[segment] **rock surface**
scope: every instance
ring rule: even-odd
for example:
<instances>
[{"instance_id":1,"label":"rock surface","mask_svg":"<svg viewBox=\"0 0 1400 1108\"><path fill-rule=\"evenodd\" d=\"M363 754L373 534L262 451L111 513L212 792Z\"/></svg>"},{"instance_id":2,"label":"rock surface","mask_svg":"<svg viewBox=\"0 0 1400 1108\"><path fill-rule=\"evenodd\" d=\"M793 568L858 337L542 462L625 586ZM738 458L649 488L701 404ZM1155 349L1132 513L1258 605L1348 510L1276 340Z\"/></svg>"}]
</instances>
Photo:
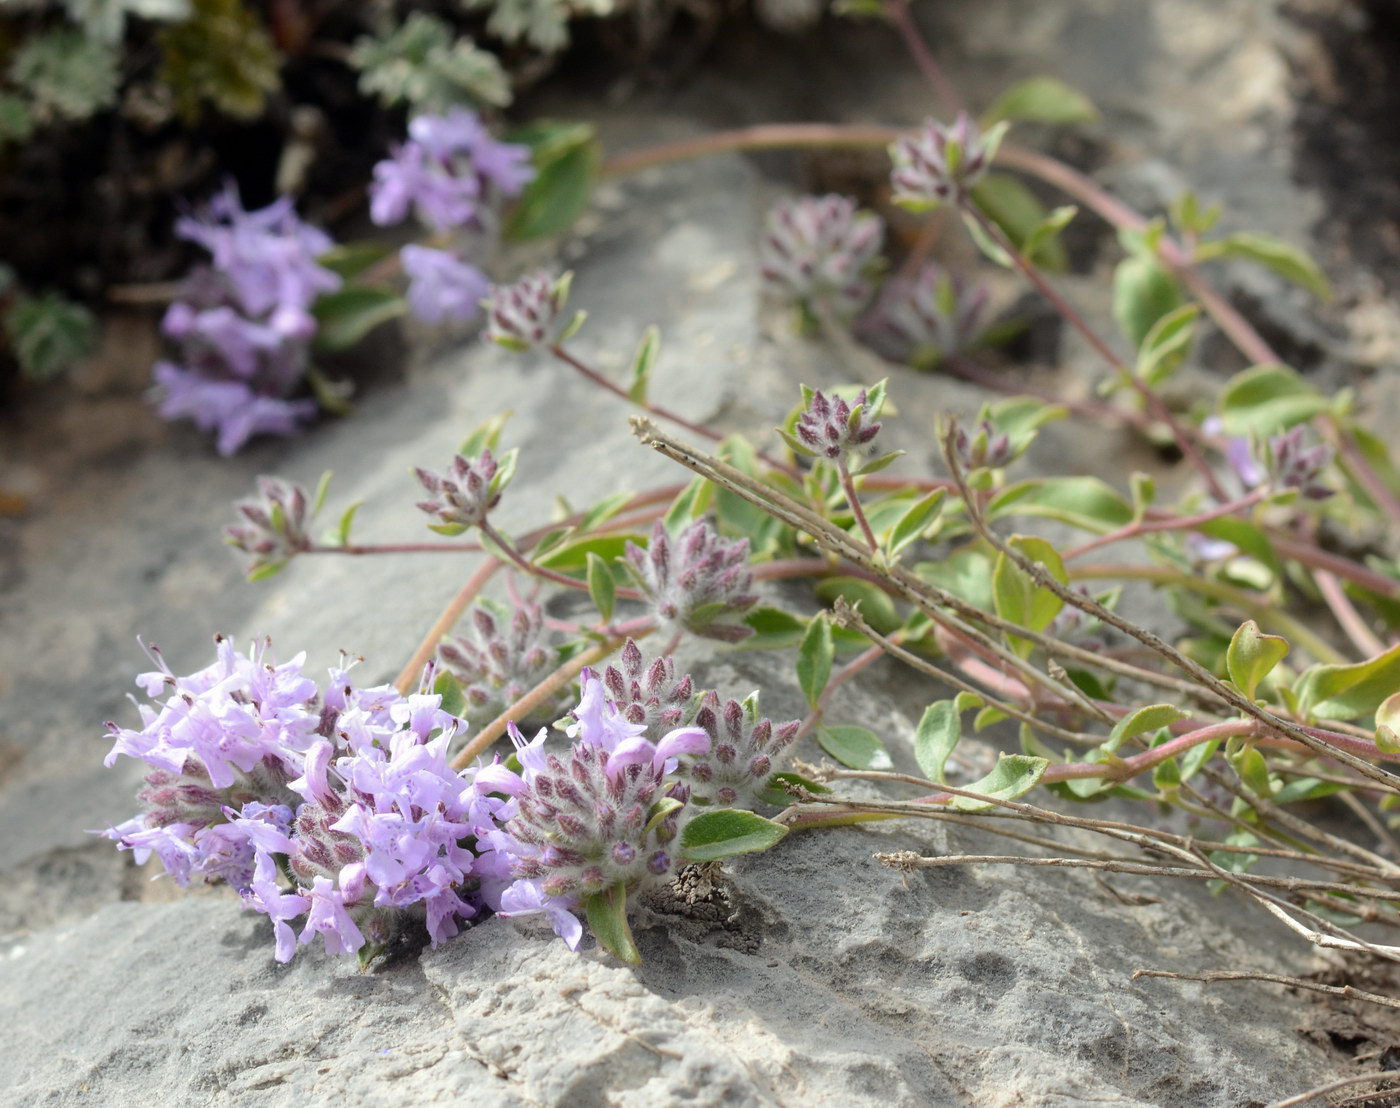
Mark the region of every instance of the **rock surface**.
<instances>
[{"instance_id":1,"label":"rock surface","mask_svg":"<svg viewBox=\"0 0 1400 1108\"><path fill-rule=\"evenodd\" d=\"M277 967L268 926L226 896L173 893L86 832L130 815L137 767L102 768L101 720L133 718L124 696L142 662L134 635L157 639L179 672L205 664L211 633L271 634L285 656L305 647L317 671L344 648L366 656L365 680L390 679L467 572L455 557L304 559L268 584L246 585L216 532L259 471L309 483L334 468L332 510L362 498L359 531L367 541L419 534L411 465L440 466L474 424L510 408L505 444L522 446L521 470L501 512L507 528L538 523L557 492L582 505L615 491L686 479L630 439L623 408L573 376L474 345L446 350L398 387L370 395L353 418L294 443L262 445L232 461L215 460L191 432L153 427L128 376L150 362L138 349L18 435L37 509L25 520L0 520L0 843L0 1022L11 1032L0 1079L13 1103L494 1104L1164 1105L1233 1107L1288 1096L1337 1074L1340 1061L1299 1035L1310 1005L1265 985L1199 986L1129 979L1135 968L1297 970L1306 951L1239 902L1187 886L1046 870L932 870L904 878L872 861L876 851L999 850L984 832L935 824L800 834L684 898L653 897L636 922L645 965L634 972L591 949L573 956L546 931L492 921L438 950L410 951L368 975L312 952ZM1025 7L1008 1L938 9L965 57L954 70L978 96L1028 72L1056 70L1096 96L1117 144L1104 177L1147 207L1168 197L1179 173L1230 195L1239 222L1301 240L1318 212L1275 144L1289 124L1280 28L1270 3L1103 3L1081 0ZM789 407L798 380L821 386L860 375L825 352L768 329L759 313L752 241L779 164L717 157L607 185L570 255L578 304L592 315L577 348L617 372L647 324L658 322L666 339L654 393L695 418L758 433ZM902 68L871 63L894 50L870 28L840 40L852 87L797 44L749 101L720 72L676 104L585 109L617 149L777 115L917 119L926 100ZM876 667L833 711L879 730L906 764L911 717L932 694L892 667ZM736 695L761 686L767 712L784 719L801 711L786 657L698 654L696 678ZM902 420L891 425L918 467L930 463L929 425L941 409L975 407L979 394L939 378L894 374ZM1122 441L1063 432L1050 439L1059 466L1125 472ZM1189 103L1161 99L1183 72L1202 74ZM1199 112L1241 89L1226 117L1197 132ZM1101 314L1102 271L1070 288Z\"/></svg>"}]
</instances>

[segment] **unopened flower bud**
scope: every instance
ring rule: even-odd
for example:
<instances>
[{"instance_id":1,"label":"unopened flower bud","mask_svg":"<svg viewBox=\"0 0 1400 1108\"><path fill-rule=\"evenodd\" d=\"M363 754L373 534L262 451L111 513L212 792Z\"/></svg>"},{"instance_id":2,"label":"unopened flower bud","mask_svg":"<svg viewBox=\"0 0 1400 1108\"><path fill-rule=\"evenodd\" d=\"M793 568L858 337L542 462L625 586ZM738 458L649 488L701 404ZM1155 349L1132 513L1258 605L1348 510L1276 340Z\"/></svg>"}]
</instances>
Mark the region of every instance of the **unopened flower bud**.
<instances>
[{"instance_id":1,"label":"unopened flower bud","mask_svg":"<svg viewBox=\"0 0 1400 1108\"><path fill-rule=\"evenodd\" d=\"M774 770L774 759L795 740L801 724L795 720L775 726L769 719L760 717L756 692L742 703L732 699L721 705L717 694L712 691L705 694L694 725L701 728L711 737L711 753L683 759L681 771L690 782L697 802L726 807L744 803L767 787Z\"/></svg>"},{"instance_id":2,"label":"unopened flower bud","mask_svg":"<svg viewBox=\"0 0 1400 1108\"><path fill-rule=\"evenodd\" d=\"M737 643L753 631L741 622L742 614L757 603L758 597L748 592L753 580L747 565L748 540L723 540L706 521L700 519L673 539L659 520L654 526L649 546L644 550L629 541L623 559L637 584L651 602L658 620L664 625L685 630L702 637Z\"/></svg>"},{"instance_id":3,"label":"unopened flower bud","mask_svg":"<svg viewBox=\"0 0 1400 1108\"><path fill-rule=\"evenodd\" d=\"M861 336L888 357L924 370L975 346L984 329L989 293L985 286L969 285L959 276L930 261L911 279L893 279L884 286L879 301L861 324Z\"/></svg>"},{"instance_id":4,"label":"unopened flower bud","mask_svg":"<svg viewBox=\"0 0 1400 1108\"><path fill-rule=\"evenodd\" d=\"M983 418L971 434L961 427L956 430L954 445L959 461L965 469L1001 468L1009 464L1016 455L1008 435L998 430L989 419Z\"/></svg>"},{"instance_id":5,"label":"unopened flower bud","mask_svg":"<svg viewBox=\"0 0 1400 1108\"><path fill-rule=\"evenodd\" d=\"M611 706L631 723L644 726L643 736L656 742L668 732L686 723L693 714L694 683L689 675L676 676L674 659L668 654L648 662L634 640L628 639L621 651L617 664L604 668L602 678Z\"/></svg>"},{"instance_id":6,"label":"unopened flower bud","mask_svg":"<svg viewBox=\"0 0 1400 1108\"><path fill-rule=\"evenodd\" d=\"M858 211L853 199L833 194L779 201L769 212L760 245L760 269L766 288L785 301L805 307L816 314L830 313L839 319L849 319L865 305L873 289L867 277L878 256L883 236L883 220L871 213Z\"/></svg>"},{"instance_id":7,"label":"unopened flower bud","mask_svg":"<svg viewBox=\"0 0 1400 1108\"><path fill-rule=\"evenodd\" d=\"M1333 450L1325 444L1304 448L1305 428L1300 425L1287 432L1269 439L1270 469L1279 487L1298 489L1303 497L1316 500L1325 499L1333 495L1335 490L1319 483L1320 474L1332 460Z\"/></svg>"},{"instance_id":8,"label":"unopened flower bud","mask_svg":"<svg viewBox=\"0 0 1400 1108\"><path fill-rule=\"evenodd\" d=\"M252 556L246 566L248 574L268 572L283 565L293 557L311 547L309 503L305 490L298 485L268 476L257 478L258 496L233 504L241 519L223 529L225 543Z\"/></svg>"},{"instance_id":9,"label":"unopened flower bud","mask_svg":"<svg viewBox=\"0 0 1400 1108\"><path fill-rule=\"evenodd\" d=\"M555 653L548 644L542 607L529 602L514 610L506 627L483 606L476 607L471 614L472 637L450 637L439 646L439 655L447 671L460 682L466 704L462 714L470 724L480 725L494 719L538 684L554 666ZM566 706L569 690L565 688L535 711L540 718L555 718Z\"/></svg>"},{"instance_id":10,"label":"unopened flower bud","mask_svg":"<svg viewBox=\"0 0 1400 1108\"><path fill-rule=\"evenodd\" d=\"M820 390L801 387L805 406L798 416L791 434L783 433L784 440L797 451L807 455L841 462L862 451L875 439L882 426L877 417L883 405L884 388L878 385L873 396L863 388L850 403L834 394L829 397Z\"/></svg>"},{"instance_id":11,"label":"unopened flower bud","mask_svg":"<svg viewBox=\"0 0 1400 1108\"><path fill-rule=\"evenodd\" d=\"M923 208L942 202L961 202L989 168L1007 128L1005 123L997 124L984 135L970 116L961 112L951 126L929 119L918 133L897 138L890 151L893 168L891 176L895 201L910 207Z\"/></svg>"},{"instance_id":12,"label":"unopened flower bud","mask_svg":"<svg viewBox=\"0 0 1400 1108\"><path fill-rule=\"evenodd\" d=\"M418 502L417 506L425 512L438 518L440 523L428 525L430 529L446 535L457 535L484 522L488 514L499 502L501 494L513 475L517 453L514 449L497 461L487 448L477 457L471 459L455 454L447 476L420 468L415 469L416 476L433 499Z\"/></svg>"},{"instance_id":13,"label":"unopened flower bud","mask_svg":"<svg viewBox=\"0 0 1400 1108\"><path fill-rule=\"evenodd\" d=\"M485 331L485 338L516 352L523 352L563 340L577 328L573 323L561 333L560 321L568 296L571 280L570 273L554 279L546 270L538 270L523 277L512 285L495 287L485 302L489 321Z\"/></svg>"}]
</instances>

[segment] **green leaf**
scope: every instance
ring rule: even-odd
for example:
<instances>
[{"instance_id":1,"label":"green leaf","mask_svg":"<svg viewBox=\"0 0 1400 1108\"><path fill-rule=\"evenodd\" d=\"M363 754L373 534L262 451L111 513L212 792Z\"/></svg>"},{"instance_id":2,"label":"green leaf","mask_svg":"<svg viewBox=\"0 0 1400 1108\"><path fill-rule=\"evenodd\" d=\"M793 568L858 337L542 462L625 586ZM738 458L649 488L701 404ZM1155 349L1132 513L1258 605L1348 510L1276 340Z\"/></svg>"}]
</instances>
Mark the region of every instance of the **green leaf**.
<instances>
[{"instance_id":1,"label":"green leaf","mask_svg":"<svg viewBox=\"0 0 1400 1108\"><path fill-rule=\"evenodd\" d=\"M432 691L442 698L440 709L454 716L461 716L466 706L461 683L453 674L444 670L439 670L434 679Z\"/></svg>"},{"instance_id":2,"label":"green leaf","mask_svg":"<svg viewBox=\"0 0 1400 1108\"><path fill-rule=\"evenodd\" d=\"M1250 367L1230 379L1220 397L1220 417L1226 434L1270 436L1310 419L1328 408L1328 401L1289 367L1277 363Z\"/></svg>"},{"instance_id":3,"label":"green leaf","mask_svg":"<svg viewBox=\"0 0 1400 1108\"><path fill-rule=\"evenodd\" d=\"M1329 283L1318 265L1304 251L1283 241L1255 233L1237 232L1202 245L1197 252L1198 260L1220 257L1240 258L1258 263L1272 270L1289 281L1306 289L1324 301L1329 301L1332 295Z\"/></svg>"},{"instance_id":4,"label":"green leaf","mask_svg":"<svg viewBox=\"0 0 1400 1108\"><path fill-rule=\"evenodd\" d=\"M679 533L685 526L706 514L713 502L715 486L704 478L696 476L686 487L669 508L663 522L669 534Z\"/></svg>"},{"instance_id":5,"label":"green leaf","mask_svg":"<svg viewBox=\"0 0 1400 1108\"><path fill-rule=\"evenodd\" d=\"M1385 699L1376 709L1376 725L1375 740L1378 748L1387 753L1400 753L1400 693L1395 693Z\"/></svg>"},{"instance_id":6,"label":"green leaf","mask_svg":"<svg viewBox=\"0 0 1400 1108\"><path fill-rule=\"evenodd\" d=\"M569 229L588 203L601 160L601 149L590 127L581 127L577 124L561 124L552 132L534 132L534 159L537 175L526 187L505 225L505 236L517 242L557 235Z\"/></svg>"},{"instance_id":7,"label":"green leaf","mask_svg":"<svg viewBox=\"0 0 1400 1108\"><path fill-rule=\"evenodd\" d=\"M744 616L744 623L756 632L736 645L739 650L760 650L789 649L798 645L809 629L808 624L799 617L783 609L769 606L760 606L753 609Z\"/></svg>"},{"instance_id":8,"label":"green leaf","mask_svg":"<svg viewBox=\"0 0 1400 1108\"><path fill-rule=\"evenodd\" d=\"M513 413L510 411L497 413L473 429L458 448L457 453L467 458L477 458L486 450L497 451L501 433L506 422Z\"/></svg>"},{"instance_id":9,"label":"green leaf","mask_svg":"<svg viewBox=\"0 0 1400 1108\"><path fill-rule=\"evenodd\" d=\"M792 797L783 787L785 783L795 785L815 794L829 794L832 790L826 786L790 771L783 771L772 775L764 788L756 794L762 802L776 806L786 806L792 802Z\"/></svg>"},{"instance_id":10,"label":"green leaf","mask_svg":"<svg viewBox=\"0 0 1400 1108\"><path fill-rule=\"evenodd\" d=\"M1245 745L1230 759L1245 786L1256 795L1264 799L1269 799L1273 793L1273 785L1264 756L1252 745Z\"/></svg>"},{"instance_id":11,"label":"green leaf","mask_svg":"<svg viewBox=\"0 0 1400 1108\"><path fill-rule=\"evenodd\" d=\"M966 786L966 790L1002 800L1014 800L1036 788L1049 765L1048 759L1023 755L1012 755L1002 754L994 770L979 780ZM965 797L952 797L951 807L961 811L983 811L995 808L994 804Z\"/></svg>"},{"instance_id":12,"label":"green leaf","mask_svg":"<svg viewBox=\"0 0 1400 1108\"><path fill-rule=\"evenodd\" d=\"M834 652L831 628L828 612L823 611L811 620L798 648L796 671L800 687L810 707L816 708L819 697L829 681Z\"/></svg>"},{"instance_id":13,"label":"green leaf","mask_svg":"<svg viewBox=\"0 0 1400 1108\"><path fill-rule=\"evenodd\" d=\"M682 829L680 856L687 862L711 861L741 854L766 851L784 838L788 828L749 811L738 809L715 809L700 813L687 822Z\"/></svg>"},{"instance_id":14,"label":"green leaf","mask_svg":"<svg viewBox=\"0 0 1400 1108\"><path fill-rule=\"evenodd\" d=\"M536 565L577 575L586 568L588 554L593 553L611 564L625 553L626 544L637 536L610 533L603 535L597 535L567 543L552 550L547 554L535 560Z\"/></svg>"},{"instance_id":15,"label":"green leaf","mask_svg":"<svg viewBox=\"0 0 1400 1108\"><path fill-rule=\"evenodd\" d=\"M1159 318L1145 337L1138 358L1137 371L1140 378L1151 387L1159 386L1168 380L1185 359L1194 336L1196 322L1201 310L1196 305L1187 304Z\"/></svg>"},{"instance_id":16,"label":"green leaf","mask_svg":"<svg viewBox=\"0 0 1400 1108\"><path fill-rule=\"evenodd\" d=\"M587 571L586 578L590 595L602 619L606 623L612 619L616 595L616 581L607 563L595 553L589 552L586 557Z\"/></svg>"},{"instance_id":17,"label":"green leaf","mask_svg":"<svg viewBox=\"0 0 1400 1108\"><path fill-rule=\"evenodd\" d=\"M1030 480L1011 485L993 497L988 506L988 515L991 519L1021 515L1038 516L1056 519L1093 532L1109 532L1132 522L1133 510L1128 501L1100 479L1088 476Z\"/></svg>"},{"instance_id":18,"label":"green leaf","mask_svg":"<svg viewBox=\"0 0 1400 1108\"><path fill-rule=\"evenodd\" d=\"M993 570L993 591L996 614L1034 632L1045 630L1064 606L1064 601L1049 589L1036 585L1030 576L1004 554L999 553ZM1068 577L1061 557L1049 542L1036 536L1015 535L1007 544L1032 561L1040 563L1054 579L1062 584L1068 584ZM1032 645L1029 641L1012 637L1019 651L1028 654Z\"/></svg>"},{"instance_id":19,"label":"green leaf","mask_svg":"<svg viewBox=\"0 0 1400 1108\"><path fill-rule=\"evenodd\" d=\"M906 548L921 537L941 515L943 502L946 496L946 489L939 487L918 500L903 513L890 531L885 543L886 555L893 560Z\"/></svg>"},{"instance_id":20,"label":"green leaf","mask_svg":"<svg viewBox=\"0 0 1400 1108\"><path fill-rule=\"evenodd\" d=\"M1187 717L1190 713L1173 705L1167 704L1154 704L1137 709L1119 721L1113 728L1107 741L1098 750L1104 754L1113 754L1128 740L1149 731L1155 731Z\"/></svg>"},{"instance_id":21,"label":"green leaf","mask_svg":"<svg viewBox=\"0 0 1400 1108\"><path fill-rule=\"evenodd\" d=\"M1295 687L1302 710L1311 717L1348 721L1374 713L1387 698L1400 688L1400 643L1379 655L1363 662L1347 665L1329 664L1312 666L1302 674Z\"/></svg>"},{"instance_id":22,"label":"green leaf","mask_svg":"<svg viewBox=\"0 0 1400 1108\"><path fill-rule=\"evenodd\" d=\"M660 329L653 325L645 333L634 358L631 373L631 384L628 391L628 396L635 404L644 405L647 400L651 372L660 351Z\"/></svg>"},{"instance_id":23,"label":"green leaf","mask_svg":"<svg viewBox=\"0 0 1400 1108\"><path fill-rule=\"evenodd\" d=\"M1218 202L1202 210L1199 200L1193 192L1187 190L1179 195L1173 202L1170 209L1172 221L1177 230L1186 234L1202 235L1210 231L1223 213L1223 206Z\"/></svg>"},{"instance_id":24,"label":"green leaf","mask_svg":"<svg viewBox=\"0 0 1400 1108\"><path fill-rule=\"evenodd\" d=\"M389 244L376 241L360 241L346 244L337 244L316 258L317 264L337 274L345 281L351 281L388 256L393 251Z\"/></svg>"},{"instance_id":25,"label":"green leaf","mask_svg":"<svg viewBox=\"0 0 1400 1108\"><path fill-rule=\"evenodd\" d=\"M684 807L684 802L674 797L664 797L652 804L647 821L643 829L642 838L645 839L668 816Z\"/></svg>"},{"instance_id":26,"label":"green leaf","mask_svg":"<svg viewBox=\"0 0 1400 1108\"><path fill-rule=\"evenodd\" d=\"M915 759L925 777L936 783L944 783L946 762L961 738L960 706L952 700L943 700L932 703L925 709L915 733L914 750Z\"/></svg>"},{"instance_id":27,"label":"green leaf","mask_svg":"<svg viewBox=\"0 0 1400 1108\"><path fill-rule=\"evenodd\" d=\"M510 81L496 55L477 46L469 36L457 36L453 28L439 18L423 12L412 12L397 26L390 22L388 32L377 38L361 37L354 45L348 61L360 72L359 90L376 97L388 108L406 102L419 112L442 113L453 107L472 102L500 107L508 105L512 98Z\"/></svg>"},{"instance_id":28,"label":"green leaf","mask_svg":"<svg viewBox=\"0 0 1400 1108\"><path fill-rule=\"evenodd\" d=\"M873 628L882 634L887 634L898 628L902 622L892 599L877 585L867 579L842 576L823 578L814 588L818 596L826 605L832 605L838 597L844 598L854 605L859 605L860 613Z\"/></svg>"},{"instance_id":29,"label":"green leaf","mask_svg":"<svg viewBox=\"0 0 1400 1108\"><path fill-rule=\"evenodd\" d=\"M1029 232L1021 246L1022 253L1033 260L1038 255L1047 253L1053 245L1058 245L1058 237L1078 213L1078 207L1071 205L1054 208Z\"/></svg>"},{"instance_id":30,"label":"green leaf","mask_svg":"<svg viewBox=\"0 0 1400 1108\"><path fill-rule=\"evenodd\" d=\"M408 305L402 297L386 289L368 286L349 286L321 297L311 307L318 326L314 344L319 351L332 352L343 350L355 345L375 328L406 313Z\"/></svg>"},{"instance_id":31,"label":"green leaf","mask_svg":"<svg viewBox=\"0 0 1400 1108\"><path fill-rule=\"evenodd\" d=\"M64 27L25 36L9 68L9 77L28 95L32 116L41 123L60 118L74 120L85 119L116 103L120 78L118 53L114 47L86 35L76 28ZM15 30L10 30L7 45L11 50L15 44Z\"/></svg>"},{"instance_id":32,"label":"green leaf","mask_svg":"<svg viewBox=\"0 0 1400 1108\"><path fill-rule=\"evenodd\" d=\"M96 322L91 312L52 290L38 296L22 295L16 298L4 316L4 325L13 351L23 373L33 380L48 380L67 370L96 347Z\"/></svg>"},{"instance_id":33,"label":"green leaf","mask_svg":"<svg viewBox=\"0 0 1400 1108\"><path fill-rule=\"evenodd\" d=\"M1289 652L1290 644L1282 637L1264 634L1254 620L1248 620L1241 624L1233 636L1226 654L1227 669L1231 680L1248 698L1253 699L1258 685Z\"/></svg>"},{"instance_id":34,"label":"green leaf","mask_svg":"<svg viewBox=\"0 0 1400 1108\"><path fill-rule=\"evenodd\" d=\"M1142 348L1147 337L1159 320L1180 308L1183 303L1182 293L1174 281L1153 258L1145 256L1130 256L1118 264L1114 276L1113 314L1121 329L1136 351Z\"/></svg>"},{"instance_id":35,"label":"green leaf","mask_svg":"<svg viewBox=\"0 0 1400 1108\"><path fill-rule=\"evenodd\" d=\"M349 545L350 536L354 518L359 508L363 505L364 501L360 500L349 505L342 514L332 535L332 545L343 546Z\"/></svg>"},{"instance_id":36,"label":"green leaf","mask_svg":"<svg viewBox=\"0 0 1400 1108\"><path fill-rule=\"evenodd\" d=\"M626 964L637 965L641 963L641 956L631 932L627 916L627 894L625 884L619 882L608 889L585 897L583 902L587 920L591 931L602 947Z\"/></svg>"},{"instance_id":37,"label":"green leaf","mask_svg":"<svg viewBox=\"0 0 1400 1108\"><path fill-rule=\"evenodd\" d=\"M972 188L971 195L978 208L1003 231L1012 243L1023 244L1052 217L1032 192L1018 178L992 171ZM1046 237L1042 234L1043 240L1030 258L1046 270L1057 272L1067 269L1068 259L1062 243L1053 235ZM968 227L979 246L992 260L1005 267L1012 268L1011 259L973 220L966 220Z\"/></svg>"},{"instance_id":38,"label":"green leaf","mask_svg":"<svg viewBox=\"0 0 1400 1108\"><path fill-rule=\"evenodd\" d=\"M1003 120L1065 125L1096 122L1100 116L1092 102L1082 93L1058 79L1047 76L1037 76L1017 83L1000 95L981 117L982 126L986 127Z\"/></svg>"},{"instance_id":39,"label":"green leaf","mask_svg":"<svg viewBox=\"0 0 1400 1108\"><path fill-rule=\"evenodd\" d=\"M848 768L863 770L890 770L893 766L892 760L878 737L871 730L851 724L819 728L817 732L818 743L826 753Z\"/></svg>"},{"instance_id":40,"label":"green leaf","mask_svg":"<svg viewBox=\"0 0 1400 1108\"><path fill-rule=\"evenodd\" d=\"M1268 536L1264 531L1249 521L1231 517L1223 517L1197 526L1194 530L1213 538L1221 539L1234 545L1243 553L1256 559L1268 568L1276 580L1281 580L1284 573L1283 563Z\"/></svg>"}]
</instances>

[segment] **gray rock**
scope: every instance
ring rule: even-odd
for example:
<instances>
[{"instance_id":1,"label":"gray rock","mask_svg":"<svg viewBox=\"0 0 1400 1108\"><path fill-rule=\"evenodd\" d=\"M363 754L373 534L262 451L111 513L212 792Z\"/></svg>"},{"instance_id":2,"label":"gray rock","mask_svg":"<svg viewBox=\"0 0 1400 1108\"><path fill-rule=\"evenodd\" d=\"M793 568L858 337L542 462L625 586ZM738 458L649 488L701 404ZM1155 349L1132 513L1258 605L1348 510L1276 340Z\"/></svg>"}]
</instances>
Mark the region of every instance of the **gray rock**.
<instances>
[{"instance_id":1,"label":"gray rock","mask_svg":"<svg viewBox=\"0 0 1400 1108\"><path fill-rule=\"evenodd\" d=\"M396 388L368 395L356 416L292 444L267 444L232 462L215 460L191 433L153 427L133 392L89 382L66 407L41 413L19 447L47 475L33 519L3 522L0 672L7 708L0 726L0 1019L11 1032L0 1080L14 1104L328 1104L332 1103L962 1105L1239 1105L1295 1093L1334 1075L1339 1063L1297 1032L1310 1021L1303 1001L1266 986L1130 981L1135 968L1300 970L1301 945L1235 898L1138 878L985 867L899 875L872 860L877 851L1000 851L985 832L931 823L803 833L681 893L653 895L635 911L643 968L622 968L591 947L573 956L542 927L491 921L437 950L406 951L368 975L313 951L277 967L267 923L226 896L186 894L161 902L129 859L83 833L129 815L137 768L100 769L103 718L133 719L123 695L143 661L131 641L138 632L158 639L179 672L205 664L211 633L272 634L284 657L306 648L317 671L343 648L365 655L365 681L391 678L471 567L467 558L305 558L266 585L245 585L216 532L259 471L307 482L333 467L332 508L363 498L358 531L367 542L421 533L411 465L441 466L471 427L503 408L515 410L504 443L523 446L520 472L501 509L507 529L534 526L561 492L580 505L621 489L687 479L630 439L624 408L560 369L475 346L448 350ZM751 237L774 186L748 161L722 158L644 174L603 190L600 219L564 251L578 272L576 302L593 316L576 347L618 373L648 323L664 330L654 395L697 418L759 434L792 404L798 381L825 386L866 372L759 314ZM1289 186L1286 165L1250 160L1281 129L1280 73L1269 65L1231 119L1251 141L1188 147L1194 133L1159 95L1180 72L1213 73L1192 102L1218 103L1242 54L1215 75L1206 62L1249 30L1258 4L1191 5L1198 39L1170 22L1175 4L1109 5L1083 0L1036 7L1000 2L940 10L972 52L1011 59L969 86L1002 84L1022 34L1039 36L1034 71L1048 59L1098 97L1114 129L1224 189L1247 216L1266 214L1270 230L1301 233L1315 208ZM867 113L907 119L923 110L916 84L869 60L891 45L868 28L851 32L846 61L865 53L854 90L804 71L767 84L750 103L715 77L676 109L593 110L617 148L766 116L815 95L800 114L850 115L853 94ZM907 768L911 720L936 693L887 664L837 696L831 718L875 727ZM687 650L698 677L736 695L758 686L775 718L802 713L788 658ZM946 408L976 409L980 395L939 378L891 372L903 418L889 425L915 467L932 464L931 423ZM1045 463L1119 474L1140 466L1117 436L1056 433ZM1103 319L1102 282L1082 281L1075 294ZM1135 188L1161 191L1169 175L1140 172ZM813 61L799 44L773 71ZM1154 87L1122 89L1145 72ZM993 753L969 743L970 764Z\"/></svg>"}]
</instances>

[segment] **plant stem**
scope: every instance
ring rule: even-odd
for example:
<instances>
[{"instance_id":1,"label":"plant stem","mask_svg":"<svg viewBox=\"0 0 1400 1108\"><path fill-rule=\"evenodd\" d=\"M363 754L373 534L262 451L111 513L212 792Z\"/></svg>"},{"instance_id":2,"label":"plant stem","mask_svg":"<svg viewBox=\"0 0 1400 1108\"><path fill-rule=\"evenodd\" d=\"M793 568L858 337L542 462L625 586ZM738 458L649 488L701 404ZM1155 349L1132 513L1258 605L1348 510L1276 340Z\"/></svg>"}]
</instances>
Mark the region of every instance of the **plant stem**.
<instances>
[{"instance_id":1,"label":"plant stem","mask_svg":"<svg viewBox=\"0 0 1400 1108\"><path fill-rule=\"evenodd\" d=\"M313 544L301 552L308 554L339 554L356 556L404 553L479 553L484 549L478 543L422 542L417 543L361 544L335 545Z\"/></svg>"},{"instance_id":2,"label":"plant stem","mask_svg":"<svg viewBox=\"0 0 1400 1108\"><path fill-rule=\"evenodd\" d=\"M1334 575L1324 570L1315 570L1313 576L1320 593L1345 633L1363 657L1374 657L1384 653L1386 648L1366 624Z\"/></svg>"},{"instance_id":3,"label":"plant stem","mask_svg":"<svg viewBox=\"0 0 1400 1108\"><path fill-rule=\"evenodd\" d=\"M957 113L964 109L964 104L956 88L948 79L934 58L910 11L907 0L888 0L884 9L885 16L899 34L919 70L941 104L948 112Z\"/></svg>"},{"instance_id":4,"label":"plant stem","mask_svg":"<svg viewBox=\"0 0 1400 1108\"><path fill-rule=\"evenodd\" d=\"M1061 555L1066 562L1096 549L1145 534L1157 532L1194 529L1203 524L1222 517L1239 513L1253 506L1272 491L1262 486L1243 497L1192 516L1178 516L1148 520L1139 520L1073 548Z\"/></svg>"},{"instance_id":5,"label":"plant stem","mask_svg":"<svg viewBox=\"0 0 1400 1108\"><path fill-rule=\"evenodd\" d=\"M478 525L482 532L506 557L515 566L526 574L572 589L588 592L590 588L586 582L538 565L525 558L509 539L496 530L488 521L484 520ZM644 598L642 593L632 588L616 588L616 596L635 600Z\"/></svg>"},{"instance_id":6,"label":"plant stem","mask_svg":"<svg viewBox=\"0 0 1400 1108\"><path fill-rule=\"evenodd\" d=\"M879 546L861 504L850 472L843 457L837 457L837 468L842 489L850 509L863 534L872 556L878 554Z\"/></svg>"}]
</instances>

